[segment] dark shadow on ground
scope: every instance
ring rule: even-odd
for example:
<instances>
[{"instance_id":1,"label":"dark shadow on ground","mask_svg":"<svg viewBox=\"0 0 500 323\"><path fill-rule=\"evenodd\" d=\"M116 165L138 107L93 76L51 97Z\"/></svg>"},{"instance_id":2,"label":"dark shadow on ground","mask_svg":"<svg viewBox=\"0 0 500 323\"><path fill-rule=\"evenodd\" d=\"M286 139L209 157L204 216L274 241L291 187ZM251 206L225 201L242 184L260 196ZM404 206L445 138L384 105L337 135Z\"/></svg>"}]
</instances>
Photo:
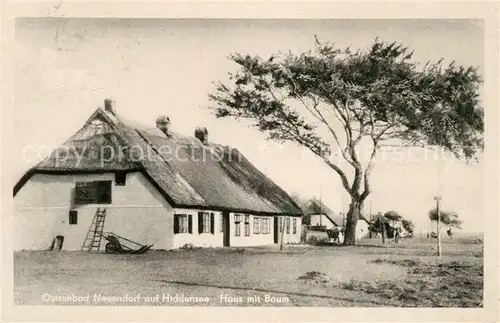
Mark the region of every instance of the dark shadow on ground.
<instances>
[{"instance_id":1,"label":"dark shadow on ground","mask_svg":"<svg viewBox=\"0 0 500 323\"><path fill-rule=\"evenodd\" d=\"M400 245L392 244L358 244L360 245L356 245L356 247L377 248L389 248L393 247L404 248L406 247L401 247Z\"/></svg>"},{"instance_id":2,"label":"dark shadow on ground","mask_svg":"<svg viewBox=\"0 0 500 323\"><path fill-rule=\"evenodd\" d=\"M388 304L380 302L372 301L355 300L351 298L333 297L329 295L311 294L297 292L287 291L272 290L263 288L254 288L235 286L226 286L210 284L193 283L189 282L176 281L158 280L154 281L169 284L173 284L189 286L208 287L212 288L250 291L265 292L269 293L290 295L304 297L311 297L344 301L355 303L366 303L375 305L386 306L392 306Z\"/></svg>"},{"instance_id":3,"label":"dark shadow on ground","mask_svg":"<svg viewBox=\"0 0 500 323\"><path fill-rule=\"evenodd\" d=\"M323 241L320 241L316 242L311 242L307 243L313 246L330 246L341 247L342 245L335 242Z\"/></svg>"}]
</instances>

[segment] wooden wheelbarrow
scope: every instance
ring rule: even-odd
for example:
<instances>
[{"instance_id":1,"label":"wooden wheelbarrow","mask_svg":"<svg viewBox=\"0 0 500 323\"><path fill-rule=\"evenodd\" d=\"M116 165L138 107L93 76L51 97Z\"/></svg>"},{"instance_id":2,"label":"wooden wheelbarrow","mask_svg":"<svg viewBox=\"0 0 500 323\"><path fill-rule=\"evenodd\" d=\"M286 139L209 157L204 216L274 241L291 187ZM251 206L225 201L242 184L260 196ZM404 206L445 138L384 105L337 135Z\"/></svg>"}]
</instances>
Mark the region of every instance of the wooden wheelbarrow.
<instances>
[{"instance_id":1,"label":"wooden wheelbarrow","mask_svg":"<svg viewBox=\"0 0 500 323\"><path fill-rule=\"evenodd\" d=\"M112 233L108 233L102 236L108 241L105 247L105 252L108 253L132 254L141 254L145 253L150 250L153 245L142 245L138 243L120 236L116 234ZM136 250L130 246L126 246L131 244L138 247Z\"/></svg>"}]
</instances>

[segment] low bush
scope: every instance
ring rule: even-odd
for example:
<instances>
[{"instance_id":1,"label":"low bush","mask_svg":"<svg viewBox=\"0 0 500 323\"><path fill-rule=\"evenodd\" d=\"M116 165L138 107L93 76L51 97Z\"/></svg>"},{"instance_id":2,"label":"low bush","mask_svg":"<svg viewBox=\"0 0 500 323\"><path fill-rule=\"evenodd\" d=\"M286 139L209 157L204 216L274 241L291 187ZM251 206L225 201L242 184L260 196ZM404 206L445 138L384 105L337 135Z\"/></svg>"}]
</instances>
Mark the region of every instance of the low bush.
<instances>
[{"instance_id":1,"label":"low bush","mask_svg":"<svg viewBox=\"0 0 500 323\"><path fill-rule=\"evenodd\" d=\"M419 260L395 260L378 258L371 263L387 263L409 268L406 280L382 281L363 281L351 280L340 285L343 289L362 291L366 293L379 295L401 306L416 307L482 307L483 279L483 267L481 263L470 263L462 261L452 261L440 263L425 263Z\"/></svg>"}]
</instances>

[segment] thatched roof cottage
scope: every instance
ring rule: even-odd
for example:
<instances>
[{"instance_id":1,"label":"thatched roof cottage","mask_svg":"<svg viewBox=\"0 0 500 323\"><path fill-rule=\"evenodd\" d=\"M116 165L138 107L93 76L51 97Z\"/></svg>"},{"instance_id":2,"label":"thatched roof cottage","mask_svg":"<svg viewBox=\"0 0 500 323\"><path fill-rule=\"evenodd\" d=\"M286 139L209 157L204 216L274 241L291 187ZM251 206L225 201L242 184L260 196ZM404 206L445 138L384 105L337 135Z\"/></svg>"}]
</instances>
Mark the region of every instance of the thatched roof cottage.
<instances>
[{"instance_id":1,"label":"thatched roof cottage","mask_svg":"<svg viewBox=\"0 0 500 323\"><path fill-rule=\"evenodd\" d=\"M345 215L341 212L336 212L334 211L322 201L316 198L312 198L300 204L304 214L303 222L308 224L309 229L313 230L318 229L330 230L334 228L337 228L342 231L345 225ZM369 229L370 223L364 216L360 215L359 219L356 226L356 239L360 240L367 237L369 234ZM341 242L343 239L343 235L341 235Z\"/></svg>"},{"instance_id":2,"label":"thatched roof cottage","mask_svg":"<svg viewBox=\"0 0 500 323\"><path fill-rule=\"evenodd\" d=\"M330 209L326 204L319 200L315 198L311 198L304 203L302 207L303 212L308 223L310 227L325 227L325 229L331 229L334 227L342 227L344 223L343 215L341 213L337 213Z\"/></svg>"},{"instance_id":3,"label":"thatched roof cottage","mask_svg":"<svg viewBox=\"0 0 500 323\"><path fill-rule=\"evenodd\" d=\"M90 231L112 232L142 244L153 244L155 249L172 249L188 244L195 246L246 246L279 243L281 238L286 242L300 242L301 210L288 194L254 166L236 149L210 142L206 128L197 128L192 137L171 132L169 117L158 117L155 126L139 126L118 116L111 100L106 100L104 109L97 109L78 132L25 174L14 187L16 249L48 249L56 236L64 237L62 249L71 250L85 249L85 243ZM95 223L98 212L105 213L102 230ZM101 249L105 239L97 243Z\"/></svg>"}]
</instances>

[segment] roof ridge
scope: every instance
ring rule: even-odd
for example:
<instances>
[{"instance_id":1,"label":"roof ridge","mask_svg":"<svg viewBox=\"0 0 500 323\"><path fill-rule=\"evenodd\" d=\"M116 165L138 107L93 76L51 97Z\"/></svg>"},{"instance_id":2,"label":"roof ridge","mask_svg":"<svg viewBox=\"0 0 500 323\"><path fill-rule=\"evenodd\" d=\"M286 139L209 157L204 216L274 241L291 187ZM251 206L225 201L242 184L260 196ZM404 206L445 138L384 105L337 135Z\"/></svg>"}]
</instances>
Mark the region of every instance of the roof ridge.
<instances>
[{"instance_id":1,"label":"roof ridge","mask_svg":"<svg viewBox=\"0 0 500 323\"><path fill-rule=\"evenodd\" d=\"M255 214L279 215L284 214L297 216L303 213L298 205L284 190L246 158L237 148L213 142L204 145L196 136L173 132L174 136L170 138L153 125L149 126L106 109L97 108L87 120L82 127L58 148L66 159L62 161L57 159L58 153L52 154L52 157L47 157L22 178L14 188L14 195L34 173L48 171L65 174L80 171L91 172L140 171L173 207L220 210L228 210L232 212L249 212ZM109 144L112 149L124 147L126 156L122 154L105 157L102 147ZM168 152L154 150L161 145L166 145L181 155L175 155L175 159L166 158ZM89 124L98 117L107 125ZM206 150L214 153L207 155L208 159L201 159ZM189 145L204 149L189 151ZM68 153L66 145L78 155Z\"/></svg>"},{"instance_id":2,"label":"roof ridge","mask_svg":"<svg viewBox=\"0 0 500 323\"><path fill-rule=\"evenodd\" d=\"M136 121L122 115L115 113L114 116L120 123L130 126L141 131L144 131L149 133L154 130L162 131L157 128L157 127L140 121ZM204 144L196 138L194 134L187 134L177 131L168 131L175 136L174 137L191 139L208 148L211 146L218 146L231 149L241 153L238 149L232 146L213 141L208 141L208 144ZM105 113L107 112L101 111Z\"/></svg>"}]
</instances>

